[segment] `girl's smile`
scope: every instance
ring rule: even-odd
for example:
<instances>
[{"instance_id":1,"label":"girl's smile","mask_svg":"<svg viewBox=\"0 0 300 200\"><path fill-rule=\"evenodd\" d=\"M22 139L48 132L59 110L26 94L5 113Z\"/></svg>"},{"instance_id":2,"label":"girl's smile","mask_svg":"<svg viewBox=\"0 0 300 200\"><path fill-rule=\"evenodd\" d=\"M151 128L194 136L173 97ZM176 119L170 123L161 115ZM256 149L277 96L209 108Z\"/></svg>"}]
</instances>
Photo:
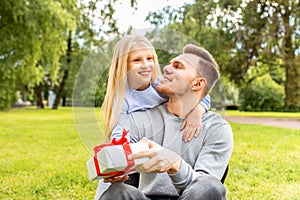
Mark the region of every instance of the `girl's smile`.
<instances>
[{"instance_id":1,"label":"girl's smile","mask_svg":"<svg viewBox=\"0 0 300 200\"><path fill-rule=\"evenodd\" d=\"M128 82L131 88L137 90L143 90L149 87L152 77L152 72L154 64L154 57L150 49L148 49L144 47L139 47L138 49L134 50L133 50L129 53L128 62L127 74Z\"/></svg>"}]
</instances>

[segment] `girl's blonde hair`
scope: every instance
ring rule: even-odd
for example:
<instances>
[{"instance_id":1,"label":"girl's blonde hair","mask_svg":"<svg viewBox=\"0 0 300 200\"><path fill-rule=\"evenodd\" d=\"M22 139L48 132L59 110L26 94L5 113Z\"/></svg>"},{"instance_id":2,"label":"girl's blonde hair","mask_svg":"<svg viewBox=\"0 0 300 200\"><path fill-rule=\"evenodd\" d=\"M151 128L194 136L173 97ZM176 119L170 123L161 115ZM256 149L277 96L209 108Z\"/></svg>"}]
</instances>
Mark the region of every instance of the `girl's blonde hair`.
<instances>
[{"instance_id":1,"label":"girl's blonde hair","mask_svg":"<svg viewBox=\"0 0 300 200\"><path fill-rule=\"evenodd\" d=\"M155 81L156 77L161 74L159 66L156 52L153 46L149 40L145 37L140 35L129 35L124 37L116 44L110 68L108 80L107 89L104 101L102 107L104 114L104 127L105 137L109 142L111 133L121 111L125 95L126 86L127 82L127 64L130 51L134 50L145 49L150 49L153 54L154 64L155 64L154 68L152 72L152 81Z\"/></svg>"}]
</instances>

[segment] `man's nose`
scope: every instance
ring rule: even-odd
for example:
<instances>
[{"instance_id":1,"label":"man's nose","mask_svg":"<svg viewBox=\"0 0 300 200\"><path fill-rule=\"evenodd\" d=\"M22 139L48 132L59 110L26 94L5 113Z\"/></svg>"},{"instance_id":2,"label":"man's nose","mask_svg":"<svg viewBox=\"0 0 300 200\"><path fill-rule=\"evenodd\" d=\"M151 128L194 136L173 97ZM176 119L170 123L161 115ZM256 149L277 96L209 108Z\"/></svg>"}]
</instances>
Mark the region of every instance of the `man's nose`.
<instances>
[{"instance_id":1,"label":"man's nose","mask_svg":"<svg viewBox=\"0 0 300 200\"><path fill-rule=\"evenodd\" d=\"M166 65L163 69L164 73L168 74L172 73L171 65Z\"/></svg>"}]
</instances>

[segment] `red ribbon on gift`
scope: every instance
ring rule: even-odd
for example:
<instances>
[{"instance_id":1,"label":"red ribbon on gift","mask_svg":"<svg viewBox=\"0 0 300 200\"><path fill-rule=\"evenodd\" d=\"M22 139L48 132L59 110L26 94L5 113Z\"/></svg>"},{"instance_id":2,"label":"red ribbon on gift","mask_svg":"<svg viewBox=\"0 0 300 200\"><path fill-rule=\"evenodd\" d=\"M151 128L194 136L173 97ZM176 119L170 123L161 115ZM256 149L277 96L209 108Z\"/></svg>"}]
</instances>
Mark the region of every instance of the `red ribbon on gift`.
<instances>
[{"instance_id":1,"label":"red ribbon on gift","mask_svg":"<svg viewBox=\"0 0 300 200\"><path fill-rule=\"evenodd\" d=\"M129 144L130 144L126 137L129 131L123 129L122 137L118 140L117 141L115 137L111 142L111 143L102 144L94 147L94 154L95 152L94 158L94 162L96 170L98 176L111 176L122 175L126 172L128 172L133 171L129 169L135 164L134 160L129 160L128 157L132 152ZM127 163L127 167L122 171L118 172L111 172L103 174L101 174L100 169L99 163L96 155L100 150L107 146L113 146L115 145L122 145L125 153Z\"/></svg>"}]
</instances>

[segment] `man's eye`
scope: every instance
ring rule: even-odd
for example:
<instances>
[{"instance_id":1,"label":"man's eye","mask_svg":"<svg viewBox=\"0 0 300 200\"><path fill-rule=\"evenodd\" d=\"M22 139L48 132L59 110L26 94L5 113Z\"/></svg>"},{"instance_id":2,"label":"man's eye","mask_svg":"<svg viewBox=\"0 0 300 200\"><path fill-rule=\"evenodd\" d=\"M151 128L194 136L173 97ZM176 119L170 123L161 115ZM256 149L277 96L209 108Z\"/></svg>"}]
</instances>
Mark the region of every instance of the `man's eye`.
<instances>
[{"instance_id":1,"label":"man's eye","mask_svg":"<svg viewBox=\"0 0 300 200\"><path fill-rule=\"evenodd\" d=\"M153 60L153 57L148 57L147 60Z\"/></svg>"},{"instance_id":2,"label":"man's eye","mask_svg":"<svg viewBox=\"0 0 300 200\"><path fill-rule=\"evenodd\" d=\"M174 68L179 69L180 67L180 65L176 64L175 63Z\"/></svg>"}]
</instances>

